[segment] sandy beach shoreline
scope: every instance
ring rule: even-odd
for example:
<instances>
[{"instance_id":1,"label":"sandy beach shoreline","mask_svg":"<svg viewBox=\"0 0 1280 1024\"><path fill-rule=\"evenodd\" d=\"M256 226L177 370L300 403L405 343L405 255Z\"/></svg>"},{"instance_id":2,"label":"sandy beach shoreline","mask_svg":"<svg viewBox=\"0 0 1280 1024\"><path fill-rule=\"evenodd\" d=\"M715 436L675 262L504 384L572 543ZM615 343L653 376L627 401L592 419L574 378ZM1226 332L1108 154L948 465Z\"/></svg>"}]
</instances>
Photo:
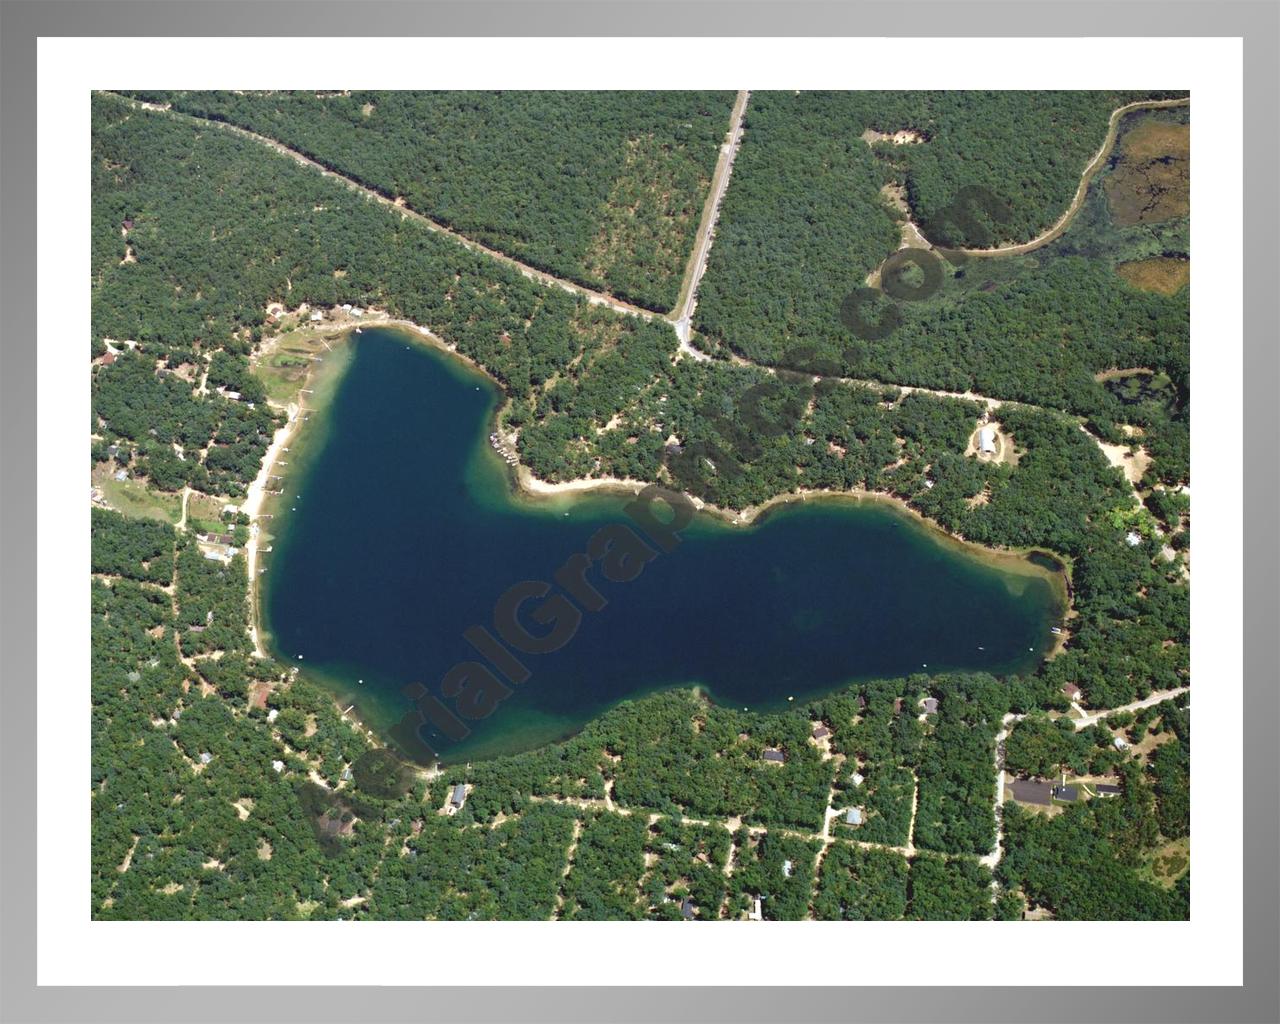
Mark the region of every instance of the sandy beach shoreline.
<instances>
[{"instance_id":1,"label":"sandy beach shoreline","mask_svg":"<svg viewBox=\"0 0 1280 1024\"><path fill-rule=\"evenodd\" d=\"M1051 580L1060 591L1066 617L1070 612L1070 562L1057 553L1043 548L1010 549L979 544L951 532L912 507L906 499L890 493L857 488L848 490L806 489L788 492L740 510L722 508L690 494L683 495L698 512L712 516L724 524L737 527L751 527L773 510L789 504L812 501L876 502L904 515L937 538L973 558ZM647 481L614 477L593 477L554 482L539 478L523 463L512 467L513 495L534 501L573 495L600 494L635 495L651 484ZM347 335L362 327L396 327L437 349L450 354L505 392L500 382L484 368L426 327L371 308L361 320L305 326L312 333ZM293 440L303 419L296 403L288 406L289 422L277 431L242 509L251 516L259 516L265 497L265 489L281 451ZM251 604L250 629L255 651L261 657L269 656L262 638L257 571L261 534L255 522L246 550ZM1045 555L1063 566L1060 573L1035 564L1027 557L1033 554ZM278 335L263 342L268 346L280 339ZM495 414L494 430L501 412L501 405Z\"/></svg>"},{"instance_id":2,"label":"sandy beach shoreline","mask_svg":"<svg viewBox=\"0 0 1280 1024\"><path fill-rule=\"evenodd\" d=\"M259 472L249 488L247 497L240 510L251 518L250 535L245 551L251 607L249 629L256 657L264 658L269 656L261 637L259 625L258 563L261 540L261 532L258 520L265 498L266 487L279 456L294 436L302 420L300 407L292 403L286 408L287 422L276 431L263 459Z\"/></svg>"}]
</instances>

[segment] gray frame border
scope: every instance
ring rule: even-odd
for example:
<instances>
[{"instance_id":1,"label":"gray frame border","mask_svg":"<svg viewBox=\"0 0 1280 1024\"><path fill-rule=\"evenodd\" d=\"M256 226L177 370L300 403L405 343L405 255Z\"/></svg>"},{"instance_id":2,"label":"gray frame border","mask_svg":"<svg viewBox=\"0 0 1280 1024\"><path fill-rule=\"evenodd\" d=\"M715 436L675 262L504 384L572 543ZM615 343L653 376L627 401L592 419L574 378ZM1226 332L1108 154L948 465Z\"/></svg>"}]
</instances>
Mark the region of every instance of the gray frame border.
<instances>
[{"instance_id":1,"label":"gray frame border","mask_svg":"<svg viewBox=\"0 0 1280 1024\"><path fill-rule=\"evenodd\" d=\"M1280 718L1276 624L1280 619L1276 508L1280 507L1277 312L1275 281L1280 280L1277 133L1280 116L1280 7L1275 0L1101 0L949 3L930 0L861 3L822 1L590 3L579 0L442 2L371 0L358 5L335 0L208 0L190 3L135 0L0 0L1 299L5 312L0 350L0 425L3 495L0 541L0 649L3 653L0 728L0 792L6 825L0 838L0 1019L8 1021L222 1021L466 1020L631 1021L840 1019L914 1021L1275 1021L1280 1019L1280 817L1280 764L1275 737ZM1016 988L776 987L556 988L192 987L158 1000L150 987L36 987L35 982L35 566L35 347L36 39L41 36L273 36L641 35L832 36L1227 36L1244 38L1245 123L1244 406L1244 578L1245 712L1244 833L1244 986L1235 988L1133 987L1115 988ZM1178 950L1170 950L1170 978L1176 978Z\"/></svg>"}]
</instances>

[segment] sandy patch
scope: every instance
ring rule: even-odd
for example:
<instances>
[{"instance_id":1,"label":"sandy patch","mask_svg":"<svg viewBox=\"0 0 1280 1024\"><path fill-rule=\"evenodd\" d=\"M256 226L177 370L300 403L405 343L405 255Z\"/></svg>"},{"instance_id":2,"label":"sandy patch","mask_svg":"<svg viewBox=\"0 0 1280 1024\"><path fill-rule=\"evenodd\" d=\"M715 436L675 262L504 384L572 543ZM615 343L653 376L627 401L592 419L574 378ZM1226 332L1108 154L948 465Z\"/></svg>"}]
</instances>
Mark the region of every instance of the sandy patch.
<instances>
[{"instance_id":1,"label":"sandy patch","mask_svg":"<svg viewBox=\"0 0 1280 1024\"><path fill-rule=\"evenodd\" d=\"M976 457L979 461L1003 464L1016 465L1019 460L1011 434L1004 431L1000 423L993 419L989 419L984 423L979 423L972 434L966 447L965 456ZM981 433L986 428L993 432L992 443L995 451L982 452L980 443Z\"/></svg>"},{"instance_id":2,"label":"sandy patch","mask_svg":"<svg viewBox=\"0 0 1280 1024\"><path fill-rule=\"evenodd\" d=\"M901 129L891 132L882 132L868 127L859 137L869 145L886 142L896 146L920 144L927 142L928 138L922 133L913 129Z\"/></svg>"},{"instance_id":3,"label":"sandy patch","mask_svg":"<svg viewBox=\"0 0 1280 1024\"><path fill-rule=\"evenodd\" d=\"M1142 446L1110 444L1100 439L1094 439L1111 465L1121 470L1131 485L1137 487L1153 459Z\"/></svg>"}]
</instances>

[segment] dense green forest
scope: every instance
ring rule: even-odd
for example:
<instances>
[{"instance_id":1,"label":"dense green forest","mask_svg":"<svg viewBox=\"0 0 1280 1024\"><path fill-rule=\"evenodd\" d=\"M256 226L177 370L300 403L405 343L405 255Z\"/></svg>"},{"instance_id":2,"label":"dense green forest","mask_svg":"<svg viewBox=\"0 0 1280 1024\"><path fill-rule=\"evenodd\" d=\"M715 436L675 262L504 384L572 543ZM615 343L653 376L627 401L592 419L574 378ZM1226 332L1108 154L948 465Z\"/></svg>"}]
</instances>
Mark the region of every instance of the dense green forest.
<instances>
[{"instance_id":1,"label":"dense green forest","mask_svg":"<svg viewBox=\"0 0 1280 1024\"><path fill-rule=\"evenodd\" d=\"M1122 228L1106 216L1105 174L1091 186L1085 210L1058 241L1025 256L947 261L940 289L920 301L881 302L877 318L892 305L902 320L886 337L856 337L841 316L843 301L899 245L901 216L880 189L897 184L906 190L917 223L970 188L980 188L1007 204L1007 238L1024 241L1054 222L1068 207L1084 167L1104 138L1108 113L1136 93L998 94L946 93L753 94L741 151L724 204L695 316L696 344L713 353L735 353L759 363L783 366L797 339L843 375L1028 402L1085 416L1101 434L1115 435L1115 424L1162 425L1153 477L1173 484L1185 480L1189 344L1188 289L1167 295L1135 288L1114 271L1117 264L1150 255L1186 252L1185 221ZM1141 368L1169 379L1168 402L1146 402L1140 410L1095 376L1116 368ZM928 137L920 144L865 143L858 135L867 127L888 131L907 127Z\"/></svg>"},{"instance_id":2,"label":"dense green forest","mask_svg":"<svg viewBox=\"0 0 1280 1024\"><path fill-rule=\"evenodd\" d=\"M878 189L903 180L918 212L946 203L971 170L992 191L1018 181L1010 238L1028 237L1059 216L1121 95L1060 93L1040 107L1018 94L755 95L698 310L701 346L738 352L782 370L680 358L670 326L621 316L535 282L251 141L100 95L93 99L93 462L168 494L186 486L222 499L243 494L281 417L254 369L270 303L326 308L348 301L423 324L499 380L522 462L548 481L593 475L669 482L724 509L741 509L802 488L891 494L955 535L992 546L1053 553L1072 588L1065 649L1026 678L947 674L867 683L780 714L741 713L680 690L621 704L563 744L434 773L366 771L372 744L307 676L251 653L244 558L206 559L187 530L98 508L92 512L93 912L98 918L732 919L760 910L764 919L1002 919L1033 909L1059 917L1186 917L1190 874L1174 868L1189 833L1189 722L1184 698L1079 731L1063 723L1069 683L1089 709L1112 708L1189 682L1189 443L1187 291L1141 292L1115 273L1114 263L1188 251L1185 220L1117 228L1097 188L1064 236L1034 255L955 265L934 300L905 304L904 325L882 343L852 340L837 318L841 297L897 245L898 228ZM206 96L201 113L244 119L300 148L333 143L332 161L365 159L371 185L481 221L500 210L476 235L520 257L651 302L678 277L688 247L663 234L664 255L601 269L572 270L617 181L617 152L585 152L579 130L546 141L575 102L591 102L620 146L641 127L674 187L698 194L728 117L728 94L700 97L685 129L681 94L643 112L633 99L462 103L458 98ZM995 735L1012 712L1004 762L1016 774L1092 773L1121 781L1122 797L1083 800L1052 816L1004 805L1004 856L995 876L978 862L995 844ZM462 185L455 166L496 160L479 124L490 110L522 128L511 144L553 156ZM351 143L383 130L401 138L420 101L450 134L384 153ZM1094 440L1140 443L1153 460L1135 491ZM969 450L984 415L998 426L1009 457L979 460ZM902 390L914 383L1014 400L990 410L977 401ZM929 142L899 146L859 139L862 129L921 131ZM471 787L457 814L441 813L456 783ZM344 135L325 131L333 118L362 121ZM1117 729L1142 756L1116 750ZM1143 370L1099 381L1102 370Z\"/></svg>"},{"instance_id":3,"label":"dense green forest","mask_svg":"<svg viewBox=\"0 0 1280 1024\"><path fill-rule=\"evenodd\" d=\"M734 100L732 92L497 92L355 91L340 93L278 92L153 92L132 94L201 117L228 122L281 142L336 171L497 250L542 269L661 312L673 308Z\"/></svg>"}]
</instances>

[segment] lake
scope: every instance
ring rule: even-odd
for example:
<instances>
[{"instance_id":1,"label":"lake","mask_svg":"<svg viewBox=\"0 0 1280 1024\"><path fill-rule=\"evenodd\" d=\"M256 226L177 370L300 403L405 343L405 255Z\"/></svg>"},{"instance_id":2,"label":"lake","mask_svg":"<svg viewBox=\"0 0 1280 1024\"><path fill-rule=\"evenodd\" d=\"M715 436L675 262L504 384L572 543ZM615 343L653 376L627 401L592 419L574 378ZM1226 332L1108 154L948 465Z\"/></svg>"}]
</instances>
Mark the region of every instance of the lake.
<instances>
[{"instance_id":1,"label":"lake","mask_svg":"<svg viewBox=\"0 0 1280 1024\"><path fill-rule=\"evenodd\" d=\"M449 763L524 750L564 737L621 700L669 687L698 685L716 702L771 711L859 680L937 671L980 670L1002 675L1032 670L1048 650L1063 606L1050 572L1018 558L985 558L886 503L836 498L779 505L749 527L698 514L672 552L656 551L635 579L609 583L595 566L587 575L605 607L583 611L576 632L555 652L518 654L527 676L487 717L465 721L469 733L456 741L433 729L423 737ZM276 656L316 677L383 734L411 708L401 688L417 681L455 712L458 703L441 694L441 680L460 662L486 662L462 634L479 625L495 636L495 603L515 583L548 580L605 525L636 525L624 510L630 496L598 493L531 499L514 489L511 472L487 442L501 394L492 383L458 360L396 329L368 328L354 336L324 404L292 443L282 496L272 501L272 545L259 596L268 643ZM521 620L531 620L543 601L529 600ZM549 620L527 628L539 636L556 624ZM567 620L577 604L558 605Z\"/></svg>"}]
</instances>

